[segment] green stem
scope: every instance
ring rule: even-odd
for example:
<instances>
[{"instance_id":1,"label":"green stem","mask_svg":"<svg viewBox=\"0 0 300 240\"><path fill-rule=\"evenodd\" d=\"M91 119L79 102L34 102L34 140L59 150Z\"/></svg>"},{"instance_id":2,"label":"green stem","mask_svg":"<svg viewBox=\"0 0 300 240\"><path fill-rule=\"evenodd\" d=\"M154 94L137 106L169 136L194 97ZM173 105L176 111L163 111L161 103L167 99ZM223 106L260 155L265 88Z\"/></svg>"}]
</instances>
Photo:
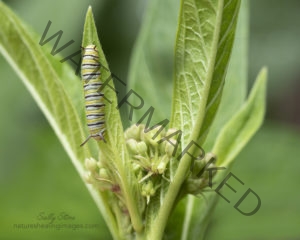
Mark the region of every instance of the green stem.
<instances>
[{"instance_id":1,"label":"green stem","mask_svg":"<svg viewBox=\"0 0 300 240\"><path fill-rule=\"evenodd\" d=\"M126 199L126 203L130 214L131 220L134 230L138 233L142 232L144 226L143 225L142 219L140 214L138 210L138 205L132 195L131 192L127 191L130 189L128 184L127 181L123 181L127 183L125 184L127 185L123 184L125 194L124 195Z\"/></svg>"}]
</instances>

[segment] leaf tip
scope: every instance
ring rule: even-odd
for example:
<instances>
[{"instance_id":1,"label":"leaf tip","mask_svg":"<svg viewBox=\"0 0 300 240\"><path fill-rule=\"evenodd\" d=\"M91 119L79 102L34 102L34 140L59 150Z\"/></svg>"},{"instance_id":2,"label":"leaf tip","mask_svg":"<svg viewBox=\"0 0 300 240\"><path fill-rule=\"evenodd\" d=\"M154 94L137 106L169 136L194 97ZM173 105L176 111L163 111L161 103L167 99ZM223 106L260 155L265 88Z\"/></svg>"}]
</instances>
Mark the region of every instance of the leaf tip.
<instances>
[{"instance_id":1,"label":"leaf tip","mask_svg":"<svg viewBox=\"0 0 300 240\"><path fill-rule=\"evenodd\" d=\"M259 80L260 79L264 79L261 81L267 81L268 75L268 69L265 65L264 68L263 66L258 75Z\"/></svg>"},{"instance_id":2,"label":"leaf tip","mask_svg":"<svg viewBox=\"0 0 300 240\"><path fill-rule=\"evenodd\" d=\"M92 14L92 6L90 4L88 7L87 14Z\"/></svg>"},{"instance_id":3,"label":"leaf tip","mask_svg":"<svg viewBox=\"0 0 300 240\"><path fill-rule=\"evenodd\" d=\"M89 21L93 21L94 19L93 14L92 7L93 6L89 5L86 15L86 22Z\"/></svg>"}]
</instances>

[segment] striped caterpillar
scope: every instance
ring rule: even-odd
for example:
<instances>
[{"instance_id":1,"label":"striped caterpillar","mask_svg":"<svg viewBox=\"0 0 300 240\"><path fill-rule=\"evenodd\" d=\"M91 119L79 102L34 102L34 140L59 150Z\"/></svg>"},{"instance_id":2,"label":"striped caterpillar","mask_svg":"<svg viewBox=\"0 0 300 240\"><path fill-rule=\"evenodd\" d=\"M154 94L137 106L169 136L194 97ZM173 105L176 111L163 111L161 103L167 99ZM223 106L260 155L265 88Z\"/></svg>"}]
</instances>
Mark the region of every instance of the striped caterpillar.
<instances>
[{"instance_id":1,"label":"striped caterpillar","mask_svg":"<svg viewBox=\"0 0 300 240\"><path fill-rule=\"evenodd\" d=\"M102 85L101 78L100 80L101 74L100 70L101 66L99 60L99 55L95 45L87 45L83 50L83 55L81 67L81 72L83 83L85 102L87 124L90 134L88 137L80 146L83 146L91 137L98 141L102 140L106 142L104 138L105 126L105 118L104 109L105 105L103 102L103 98L104 94L99 91L99 89Z\"/></svg>"}]
</instances>

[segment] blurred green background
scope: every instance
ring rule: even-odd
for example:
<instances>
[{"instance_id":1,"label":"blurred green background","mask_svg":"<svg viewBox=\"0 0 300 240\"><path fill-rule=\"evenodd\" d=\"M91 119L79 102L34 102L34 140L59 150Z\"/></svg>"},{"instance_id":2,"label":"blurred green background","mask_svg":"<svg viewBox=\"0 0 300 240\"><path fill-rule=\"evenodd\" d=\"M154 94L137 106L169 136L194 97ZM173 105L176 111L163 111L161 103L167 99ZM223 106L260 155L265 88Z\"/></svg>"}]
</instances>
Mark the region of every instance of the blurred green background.
<instances>
[{"instance_id":1,"label":"blurred green background","mask_svg":"<svg viewBox=\"0 0 300 240\"><path fill-rule=\"evenodd\" d=\"M294 0L283 1L279 0L251 0L249 62L249 87L262 65L267 65L269 69L268 104L266 120L264 125L238 157L232 172L259 195L262 201L262 206L258 213L251 217L244 217L233 208L234 203L229 204L221 199L213 217L208 233L207 239L300 239L300 194L297 187L300 182L299 166L300 146L300 109L299 105L300 71L299 65L300 55L299 39L300 35L300 1ZM100 239L109 239L110 235L96 207L51 128L34 101L4 58L0 54L0 74L3 84L0 90L1 133L0 142L0 239ZM17 14L21 18L39 34L43 33L48 20L52 21L51 28L65 31L61 41L66 42L72 39L76 42L64 52L65 56L77 50L81 42L84 18L88 5L92 5L103 48L112 71L122 79L126 80L131 51L141 23L146 1L137 0L119 1L115 0L87 1L74 0L51 1L25 0L3 1L14 10ZM51 229L45 230L16 229L13 224L38 222L38 215L58 214L63 212L75 218L74 220L60 221L56 223L95 224L99 227L90 227L83 229Z\"/></svg>"}]
</instances>

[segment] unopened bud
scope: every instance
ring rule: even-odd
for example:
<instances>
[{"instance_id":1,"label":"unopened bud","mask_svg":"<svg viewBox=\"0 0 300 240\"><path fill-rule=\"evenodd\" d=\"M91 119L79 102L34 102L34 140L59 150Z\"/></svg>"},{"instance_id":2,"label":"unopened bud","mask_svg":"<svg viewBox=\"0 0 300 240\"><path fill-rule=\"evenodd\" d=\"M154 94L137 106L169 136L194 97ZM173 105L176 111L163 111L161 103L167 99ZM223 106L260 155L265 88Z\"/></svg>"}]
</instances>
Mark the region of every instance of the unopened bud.
<instances>
[{"instance_id":1,"label":"unopened bud","mask_svg":"<svg viewBox=\"0 0 300 240\"><path fill-rule=\"evenodd\" d=\"M93 158L86 158L85 161L85 165L86 169L92 172L96 170L98 168L96 160Z\"/></svg>"},{"instance_id":2,"label":"unopened bud","mask_svg":"<svg viewBox=\"0 0 300 240\"><path fill-rule=\"evenodd\" d=\"M135 148L137 148L137 152L141 154L148 152L147 151L147 146L145 142L142 141L137 143L137 147Z\"/></svg>"},{"instance_id":3,"label":"unopened bud","mask_svg":"<svg viewBox=\"0 0 300 240\"><path fill-rule=\"evenodd\" d=\"M156 138L153 139L153 137L154 137L156 133L155 129L154 129L150 131L145 133L144 131L141 131L141 139L145 142L155 147L158 145Z\"/></svg>"},{"instance_id":4,"label":"unopened bud","mask_svg":"<svg viewBox=\"0 0 300 240\"><path fill-rule=\"evenodd\" d=\"M94 178L93 178L91 173L89 172L84 175L84 179L86 183L91 184L94 182Z\"/></svg>"},{"instance_id":5,"label":"unopened bud","mask_svg":"<svg viewBox=\"0 0 300 240\"><path fill-rule=\"evenodd\" d=\"M176 146L176 140L172 139L170 139L170 142L166 142L165 149L165 151L168 156L168 157L172 158L175 153L173 153Z\"/></svg>"},{"instance_id":6,"label":"unopened bud","mask_svg":"<svg viewBox=\"0 0 300 240\"><path fill-rule=\"evenodd\" d=\"M140 138L140 133L142 126L140 125L138 126L134 124L135 125L133 125L125 131L125 139L132 139L139 140Z\"/></svg>"},{"instance_id":7,"label":"unopened bud","mask_svg":"<svg viewBox=\"0 0 300 240\"><path fill-rule=\"evenodd\" d=\"M137 148L137 141L133 139L128 139L126 142L126 144L130 153L134 154L134 155L138 153Z\"/></svg>"}]
</instances>

